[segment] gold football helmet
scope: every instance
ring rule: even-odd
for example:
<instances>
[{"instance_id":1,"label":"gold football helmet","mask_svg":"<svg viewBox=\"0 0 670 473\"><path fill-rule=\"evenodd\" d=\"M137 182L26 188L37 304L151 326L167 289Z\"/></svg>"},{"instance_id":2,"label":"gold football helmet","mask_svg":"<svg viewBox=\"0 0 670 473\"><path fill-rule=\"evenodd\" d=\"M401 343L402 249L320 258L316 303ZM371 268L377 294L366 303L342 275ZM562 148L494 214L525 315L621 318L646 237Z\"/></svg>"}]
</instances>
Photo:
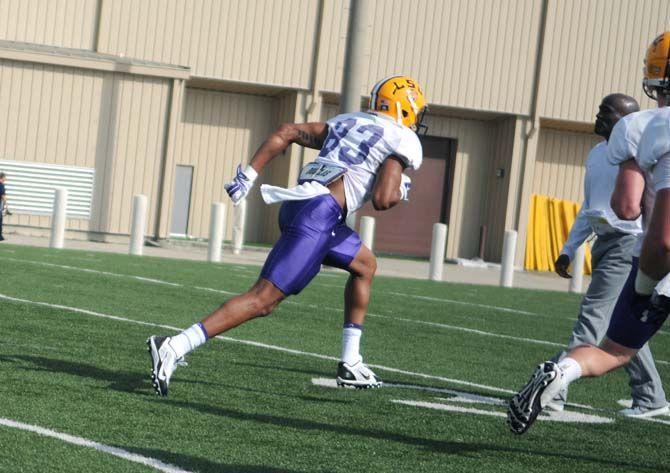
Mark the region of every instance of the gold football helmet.
<instances>
[{"instance_id":1,"label":"gold football helmet","mask_svg":"<svg viewBox=\"0 0 670 473\"><path fill-rule=\"evenodd\" d=\"M657 100L659 94L666 95L670 95L670 31L662 34L655 38L648 48L645 56L644 65L644 70L643 88L646 94L654 100Z\"/></svg>"},{"instance_id":2,"label":"gold football helmet","mask_svg":"<svg viewBox=\"0 0 670 473\"><path fill-rule=\"evenodd\" d=\"M389 116L400 125L404 125L417 132L422 126L423 115L426 108L426 101L421 88L417 82L410 77L398 75L386 78L378 82L372 89L369 107L371 111Z\"/></svg>"}]
</instances>

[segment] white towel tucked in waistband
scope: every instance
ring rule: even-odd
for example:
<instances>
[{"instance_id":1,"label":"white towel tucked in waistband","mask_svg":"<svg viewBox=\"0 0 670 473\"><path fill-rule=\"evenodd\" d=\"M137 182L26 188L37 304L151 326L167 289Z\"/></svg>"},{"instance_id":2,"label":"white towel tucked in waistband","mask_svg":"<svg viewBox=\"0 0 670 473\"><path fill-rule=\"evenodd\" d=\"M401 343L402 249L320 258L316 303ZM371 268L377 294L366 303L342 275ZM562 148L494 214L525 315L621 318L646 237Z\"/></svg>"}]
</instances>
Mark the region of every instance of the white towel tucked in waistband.
<instances>
[{"instance_id":1,"label":"white towel tucked in waistband","mask_svg":"<svg viewBox=\"0 0 670 473\"><path fill-rule=\"evenodd\" d=\"M330 193L329 189L323 185L315 181L309 181L290 188L286 188L264 184L260 188L262 197L266 204L272 204L284 201L297 200L306 200L320 195L324 195Z\"/></svg>"}]
</instances>

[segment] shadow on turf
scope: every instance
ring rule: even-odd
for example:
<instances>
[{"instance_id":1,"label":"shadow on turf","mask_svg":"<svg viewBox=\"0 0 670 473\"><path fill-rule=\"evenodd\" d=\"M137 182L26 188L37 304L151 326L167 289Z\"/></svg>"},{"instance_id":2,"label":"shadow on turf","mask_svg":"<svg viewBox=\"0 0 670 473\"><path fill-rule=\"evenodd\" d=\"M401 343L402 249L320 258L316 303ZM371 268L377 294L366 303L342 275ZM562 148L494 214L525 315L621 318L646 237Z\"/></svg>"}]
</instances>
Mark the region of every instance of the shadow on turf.
<instances>
[{"instance_id":1,"label":"shadow on turf","mask_svg":"<svg viewBox=\"0 0 670 473\"><path fill-rule=\"evenodd\" d=\"M96 380L110 382L108 389L135 394L148 395L153 395L153 390L150 385L149 378L149 365L147 361L147 371L143 373L106 369L93 365L77 362L27 355L0 355L0 362L16 363L25 362L30 363L36 367L24 366L20 369L36 371L57 372ZM180 382L196 384L220 386L219 384L204 381L180 380Z\"/></svg>"},{"instance_id":2,"label":"shadow on turf","mask_svg":"<svg viewBox=\"0 0 670 473\"><path fill-rule=\"evenodd\" d=\"M149 384L147 375L134 372L123 371L104 369L97 366L83 363L47 358L38 356L23 355L0 356L0 361L13 363L22 362L28 362L36 367L22 367L22 369L37 371L57 372L81 377L110 382L109 388L113 390L139 394L151 394L151 391L146 388Z\"/></svg>"},{"instance_id":3,"label":"shadow on turf","mask_svg":"<svg viewBox=\"0 0 670 473\"><path fill-rule=\"evenodd\" d=\"M296 473L296 470L291 470L278 468L267 466L228 464L217 463L198 457L155 449L144 449L132 448L132 452L153 458L157 458L168 463L201 473L210 473L208 472L222 473ZM128 447L119 447L123 449Z\"/></svg>"},{"instance_id":4,"label":"shadow on turf","mask_svg":"<svg viewBox=\"0 0 670 473\"><path fill-rule=\"evenodd\" d=\"M410 436L398 433L325 423L267 414L254 414L231 409L198 403L170 400L165 401L175 406L188 408L203 413L238 420L255 422L308 431L322 431L402 443L434 451L440 453L465 456L469 454L490 452L491 453L507 453L527 455L565 460L569 459L593 463L602 466L609 466L636 470L665 471L659 466L645 465L638 463L629 463L601 458L578 455L562 452L545 451L537 449L512 448L482 443L455 442L446 440L436 440ZM505 426L501 422L501 435L506 432Z\"/></svg>"},{"instance_id":5,"label":"shadow on turf","mask_svg":"<svg viewBox=\"0 0 670 473\"><path fill-rule=\"evenodd\" d=\"M256 363L233 361L231 364L266 370L271 370L303 374L307 374L312 376L327 377L334 377L337 369L337 363L333 363L333 370L328 371L305 369L289 368L285 366L271 365Z\"/></svg>"}]
</instances>

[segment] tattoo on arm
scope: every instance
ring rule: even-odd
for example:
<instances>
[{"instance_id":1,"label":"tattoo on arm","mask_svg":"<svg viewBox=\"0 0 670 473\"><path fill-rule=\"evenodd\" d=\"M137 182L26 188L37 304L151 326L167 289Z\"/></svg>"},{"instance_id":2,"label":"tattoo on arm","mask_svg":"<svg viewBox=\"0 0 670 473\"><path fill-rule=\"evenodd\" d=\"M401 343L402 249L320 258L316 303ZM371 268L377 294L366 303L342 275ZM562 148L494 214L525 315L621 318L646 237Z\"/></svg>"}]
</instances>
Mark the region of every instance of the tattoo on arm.
<instances>
[{"instance_id":1,"label":"tattoo on arm","mask_svg":"<svg viewBox=\"0 0 670 473\"><path fill-rule=\"evenodd\" d=\"M296 141L298 144L315 149L321 149L324 141L323 138L316 136L303 130L298 129L297 134L298 132L298 137Z\"/></svg>"}]
</instances>

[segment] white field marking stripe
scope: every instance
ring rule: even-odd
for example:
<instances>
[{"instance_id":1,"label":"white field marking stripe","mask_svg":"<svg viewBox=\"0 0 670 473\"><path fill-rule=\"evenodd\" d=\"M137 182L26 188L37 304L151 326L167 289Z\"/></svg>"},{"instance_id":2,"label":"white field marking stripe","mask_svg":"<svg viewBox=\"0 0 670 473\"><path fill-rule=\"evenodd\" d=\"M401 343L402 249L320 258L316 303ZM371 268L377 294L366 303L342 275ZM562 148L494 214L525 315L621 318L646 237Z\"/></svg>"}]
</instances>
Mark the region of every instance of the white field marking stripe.
<instances>
[{"instance_id":1,"label":"white field marking stripe","mask_svg":"<svg viewBox=\"0 0 670 473\"><path fill-rule=\"evenodd\" d=\"M666 425L670 425L670 420L663 420L657 417L648 417L644 418L639 418L639 420L645 421L658 423Z\"/></svg>"},{"instance_id":2,"label":"white field marking stripe","mask_svg":"<svg viewBox=\"0 0 670 473\"><path fill-rule=\"evenodd\" d=\"M100 313L88 310L60 305L22 299L0 294L0 299L16 302L47 307L103 318L146 326L161 328L179 332L184 330L179 328L167 325L135 320L117 316ZM483 389L488 391L512 394L516 393L516 391L455 379L422 373L403 370L395 368L380 365L368 364L373 368L404 375L440 381L448 383L456 384ZM302 351L258 342L222 336L217 336L218 339L281 352L333 361L341 361L338 357L331 356Z\"/></svg>"},{"instance_id":3,"label":"white field marking stripe","mask_svg":"<svg viewBox=\"0 0 670 473\"><path fill-rule=\"evenodd\" d=\"M0 418L0 425L34 433L44 436L53 438L71 444L89 448L118 457L125 460L151 467L160 471L167 473L190 473L188 470L184 470L176 466L162 462L156 459L129 452L120 448L106 445L80 437L58 432L41 427L23 423L4 418Z\"/></svg>"},{"instance_id":4,"label":"white field marking stripe","mask_svg":"<svg viewBox=\"0 0 670 473\"><path fill-rule=\"evenodd\" d=\"M124 277L147 282L175 287L189 287L182 284L146 277L97 270L72 266L63 265L23 259L14 258L0 257L5 260L71 270L117 277ZM412 297L431 301L444 302L463 305L469 305L484 308L488 308L505 312L547 317L546 315L508 308L467 302L448 299L435 298L427 296L413 295L395 292L388 292L391 294L406 297ZM194 289L231 295L236 295L238 294L228 291L196 286ZM326 287L335 287L339 288L342 286L323 283L313 283L313 284ZM326 277L340 277L335 274L327 274L321 273L318 275ZM290 303L314 307L319 307L315 305L310 305L292 301L287 301ZM660 330L657 333L670 336L670 332ZM670 362L655 360L661 364L670 364ZM571 317L562 317L569 320L575 320ZM12 250L1 250L8 252L15 252Z\"/></svg>"},{"instance_id":5,"label":"white field marking stripe","mask_svg":"<svg viewBox=\"0 0 670 473\"><path fill-rule=\"evenodd\" d=\"M491 416L496 417L507 417L506 413L458 406L446 404L421 401L399 400L394 399L390 402L398 404L406 405L414 407L419 407L461 413L465 413Z\"/></svg>"},{"instance_id":6,"label":"white field marking stripe","mask_svg":"<svg viewBox=\"0 0 670 473\"><path fill-rule=\"evenodd\" d=\"M369 317L383 318L438 327L453 330L461 331L474 334L549 346L564 347L565 345L561 343L500 334L462 327L434 322L411 319L368 313ZM41 262L11 258L4 258L0 257L0 259L35 264L45 266L78 271L109 276L130 278L141 281L178 287L188 287L181 284L150 278L133 275L122 274L77 267ZM338 312L342 312L341 309L287 300L283 303L289 304L300 305L310 308L319 308ZM211 288L196 286L193 289L204 291L229 295L238 295L234 292ZM414 296L422 299L452 302L451 300L427 297L429 296ZM664 365L670 365L670 362L656 359L656 363ZM512 309L501 308L497 308L504 311L516 311ZM452 301L454 302L470 305L474 304L459 301ZM391 294L401 295L403 294L394 292Z\"/></svg>"},{"instance_id":7,"label":"white field marking stripe","mask_svg":"<svg viewBox=\"0 0 670 473\"><path fill-rule=\"evenodd\" d=\"M468 328L433 322L403 318L398 317L381 315L372 313L368 313L367 316L401 321L443 328L453 330L461 331L474 334L524 342L559 347L565 347L565 344L555 342L533 339L522 337L518 337Z\"/></svg>"},{"instance_id":8,"label":"white field marking stripe","mask_svg":"<svg viewBox=\"0 0 670 473\"><path fill-rule=\"evenodd\" d=\"M26 263L31 264L49 267L53 267L83 272L116 277L124 277L142 281L171 286L176 287L183 287L183 284L174 283L156 279L139 276L116 273L91 269L72 266L62 265L51 263L28 260L13 258L4 258L0 257L0 259L22 263Z\"/></svg>"},{"instance_id":9,"label":"white field marking stripe","mask_svg":"<svg viewBox=\"0 0 670 473\"><path fill-rule=\"evenodd\" d=\"M426 321L408 319L369 313L367 315L373 317L392 319L404 322L416 323L480 335L544 345L563 347L564 344L553 342L545 341L494 333L473 329ZM153 283L168 285L175 287L186 287L181 284L133 275L128 275L108 272L84 268L40 262L10 258L0 258L12 261L25 262L45 266L110 276L121 277L126 277L142 281ZM285 301L285 303L300 305L311 308L320 308L339 312L343 312L340 308L322 307L315 305L302 303L295 301ZM229 295L236 295L236 293L218 289L196 286L193 289L204 291Z\"/></svg>"},{"instance_id":10,"label":"white field marking stripe","mask_svg":"<svg viewBox=\"0 0 670 473\"><path fill-rule=\"evenodd\" d=\"M451 394L467 400L463 402L479 402L497 405L507 405L507 402L502 399L479 395L461 391L444 388L438 388L426 386L406 384L390 383L383 382L383 388L391 388L406 389L443 394ZM311 382L315 385L329 388L340 389L335 379L329 378L312 378ZM453 402L456 398L452 399Z\"/></svg>"},{"instance_id":11,"label":"white field marking stripe","mask_svg":"<svg viewBox=\"0 0 670 473\"><path fill-rule=\"evenodd\" d=\"M438 388L426 386L406 384L390 383L384 382L382 387L389 388L395 388L413 390L443 394L451 394L458 397L446 401L457 402L475 402L499 405L507 405L507 401L500 399L451 389L445 388ZM312 378L311 382L315 385L329 388L340 389L335 379L327 378ZM569 402L565 404L568 407L578 408L586 410L603 410L594 408L593 406Z\"/></svg>"},{"instance_id":12,"label":"white field marking stripe","mask_svg":"<svg viewBox=\"0 0 670 473\"><path fill-rule=\"evenodd\" d=\"M400 400L391 400L391 402L415 407L420 407L459 413L483 415L498 417L507 417L506 413L485 410L451 405L449 404L420 401ZM557 412L548 411L546 415L539 416L537 420L571 423L581 423L598 424L613 423L615 419L593 415L569 411Z\"/></svg>"},{"instance_id":13,"label":"white field marking stripe","mask_svg":"<svg viewBox=\"0 0 670 473\"><path fill-rule=\"evenodd\" d=\"M195 286L193 288L198 290L210 292L223 294L228 295L238 295L238 293L234 293L234 292L217 289L204 287Z\"/></svg>"},{"instance_id":14,"label":"white field marking stripe","mask_svg":"<svg viewBox=\"0 0 670 473\"><path fill-rule=\"evenodd\" d=\"M425 296L389 291L388 294L404 297L406 297L436 302L443 302L453 304L472 306L482 308L491 309L503 312L534 316L555 318L555 317L543 314L540 314L522 310L476 303L447 299ZM570 318L570 320L574 320L574 318Z\"/></svg>"}]
</instances>

